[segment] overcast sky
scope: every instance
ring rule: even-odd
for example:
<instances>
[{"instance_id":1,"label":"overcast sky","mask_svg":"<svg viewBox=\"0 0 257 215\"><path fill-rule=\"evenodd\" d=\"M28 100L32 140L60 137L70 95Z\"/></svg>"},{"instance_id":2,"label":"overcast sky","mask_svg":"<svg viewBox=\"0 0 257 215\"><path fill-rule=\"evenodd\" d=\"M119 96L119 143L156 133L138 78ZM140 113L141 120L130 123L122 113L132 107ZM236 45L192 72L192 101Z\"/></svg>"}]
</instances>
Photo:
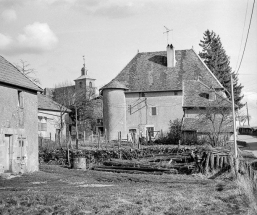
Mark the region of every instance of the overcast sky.
<instances>
[{"instance_id":1,"label":"overcast sky","mask_svg":"<svg viewBox=\"0 0 257 215\"><path fill-rule=\"evenodd\" d=\"M15 64L19 63L20 59L28 62L37 72L37 76L40 80L42 87L53 87L60 82L71 81L80 76L80 71L83 64L82 56L85 56L87 68L90 76L97 79L96 86L101 87L115 77L138 52L162 51L166 49L167 41L164 26L174 30L169 35L169 42L173 43L176 49L189 49L193 47L196 51L200 51L199 42L203 37L204 30L210 29L220 36L224 47L231 60L232 69L237 70L247 32L252 8L253 0L127 0L4 0L0 0L0 55L4 56L7 60ZM246 49L239 73L239 80L244 87L245 101L248 102L250 114L252 118L251 125L257 125L257 10L257 5L255 5L250 32Z\"/></svg>"}]
</instances>

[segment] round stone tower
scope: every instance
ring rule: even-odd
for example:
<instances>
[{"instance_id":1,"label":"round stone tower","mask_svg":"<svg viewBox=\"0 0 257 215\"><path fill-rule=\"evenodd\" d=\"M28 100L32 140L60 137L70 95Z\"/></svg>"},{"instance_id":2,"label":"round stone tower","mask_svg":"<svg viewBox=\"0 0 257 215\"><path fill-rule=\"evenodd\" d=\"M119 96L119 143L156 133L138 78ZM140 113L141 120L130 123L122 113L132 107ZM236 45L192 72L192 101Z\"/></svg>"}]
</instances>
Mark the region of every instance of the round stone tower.
<instances>
[{"instance_id":1,"label":"round stone tower","mask_svg":"<svg viewBox=\"0 0 257 215\"><path fill-rule=\"evenodd\" d=\"M121 135L122 139L126 138L126 105L125 95L124 91L128 89L125 85L117 81L113 81L111 82L100 89L103 97L103 125L106 130L107 134L107 138L109 141L118 139L118 132L121 132Z\"/></svg>"}]
</instances>

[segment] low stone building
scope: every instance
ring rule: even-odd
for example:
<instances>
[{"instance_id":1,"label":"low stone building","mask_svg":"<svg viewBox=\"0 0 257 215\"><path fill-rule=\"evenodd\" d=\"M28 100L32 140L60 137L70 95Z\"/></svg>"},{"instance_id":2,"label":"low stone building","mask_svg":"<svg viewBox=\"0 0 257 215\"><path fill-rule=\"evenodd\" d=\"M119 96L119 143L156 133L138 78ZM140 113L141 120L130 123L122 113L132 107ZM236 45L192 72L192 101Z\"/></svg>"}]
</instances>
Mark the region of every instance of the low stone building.
<instances>
[{"instance_id":1,"label":"low stone building","mask_svg":"<svg viewBox=\"0 0 257 215\"><path fill-rule=\"evenodd\" d=\"M14 66L0 55L0 130L0 172L11 172L13 173L38 171L38 128L37 124L38 104L37 93L42 90L22 73Z\"/></svg>"}]
</instances>

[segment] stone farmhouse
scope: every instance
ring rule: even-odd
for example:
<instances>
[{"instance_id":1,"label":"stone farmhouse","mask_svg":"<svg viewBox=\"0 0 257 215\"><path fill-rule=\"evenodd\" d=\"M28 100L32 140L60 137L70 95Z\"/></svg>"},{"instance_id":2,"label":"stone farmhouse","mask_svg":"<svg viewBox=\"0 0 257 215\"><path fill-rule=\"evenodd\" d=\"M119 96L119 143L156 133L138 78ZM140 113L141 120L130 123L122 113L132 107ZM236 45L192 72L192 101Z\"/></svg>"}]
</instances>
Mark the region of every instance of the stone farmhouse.
<instances>
[{"instance_id":1,"label":"stone farmhouse","mask_svg":"<svg viewBox=\"0 0 257 215\"><path fill-rule=\"evenodd\" d=\"M192 122L190 127L185 127L190 119L194 118L196 112L199 107L204 108L201 104L203 100L209 101L208 97L200 97L201 90L209 95L214 91L221 97L225 99L224 87L221 84L193 49L181 50L175 50L172 44L167 46L167 51L137 53L136 55L114 79L100 89L103 100L103 121L107 134L108 140L114 140L118 138L118 132L121 132L122 138L126 138L129 133L145 136L149 134L153 137L162 130L163 134L169 130L170 121L177 119L183 120L184 131L197 132ZM195 96L190 94L190 92L196 93L200 99L198 103L194 103ZM188 107L190 95L193 100ZM198 85L199 91L194 91ZM200 90L199 86L203 86Z\"/></svg>"},{"instance_id":2,"label":"stone farmhouse","mask_svg":"<svg viewBox=\"0 0 257 215\"><path fill-rule=\"evenodd\" d=\"M42 94L38 94L38 136L43 138L44 139L49 139L55 141L57 141L60 137L60 136L65 139L66 137L67 130L68 128L67 121L69 121L69 113L72 111L70 110L64 106L54 101L49 97L46 96Z\"/></svg>"},{"instance_id":3,"label":"stone farmhouse","mask_svg":"<svg viewBox=\"0 0 257 215\"><path fill-rule=\"evenodd\" d=\"M38 128L37 124L38 106L38 102L37 93L43 90L36 85L23 74L14 66L0 55L0 130L0 172L11 172L13 173L38 171Z\"/></svg>"}]
</instances>

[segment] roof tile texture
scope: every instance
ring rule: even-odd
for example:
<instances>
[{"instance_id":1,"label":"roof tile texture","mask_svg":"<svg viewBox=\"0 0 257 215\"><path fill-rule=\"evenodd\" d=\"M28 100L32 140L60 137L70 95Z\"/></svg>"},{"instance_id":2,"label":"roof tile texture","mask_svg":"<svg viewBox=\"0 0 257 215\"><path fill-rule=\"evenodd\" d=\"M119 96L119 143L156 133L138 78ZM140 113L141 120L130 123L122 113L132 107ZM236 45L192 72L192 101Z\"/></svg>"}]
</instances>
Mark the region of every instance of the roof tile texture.
<instances>
[{"instance_id":1,"label":"roof tile texture","mask_svg":"<svg viewBox=\"0 0 257 215\"><path fill-rule=\"evenodd\" d=\"M194 51L192 49L188 50L175 50L175 56L176 62L175 67L171 68L167 67L167 51L154 52L138 53L125 67L112 81L118 81L126 86L131 91L152 91L175 90L182 90L182 84L183 80L197 80L200 76L203 82L207 85L211 87L212 86L215 88L222 88L221 84L217 80L206 67L202 62ZM107 87L107 85L103 87L103 89Z\"/></svg>"},{"instance_id":2,"label":"roof tile texture","mask_svg":"<svg viewBox=\"0 0 257 215\"><path fill-rule=\"evenodd\" d=\"M13 65L4 58L1 55L0 57L0 82L10 84L21 87L38 91L42 91L42 89L40 88L35 84L28 78L23 74Z\"/></svg>"}]
</instances>

